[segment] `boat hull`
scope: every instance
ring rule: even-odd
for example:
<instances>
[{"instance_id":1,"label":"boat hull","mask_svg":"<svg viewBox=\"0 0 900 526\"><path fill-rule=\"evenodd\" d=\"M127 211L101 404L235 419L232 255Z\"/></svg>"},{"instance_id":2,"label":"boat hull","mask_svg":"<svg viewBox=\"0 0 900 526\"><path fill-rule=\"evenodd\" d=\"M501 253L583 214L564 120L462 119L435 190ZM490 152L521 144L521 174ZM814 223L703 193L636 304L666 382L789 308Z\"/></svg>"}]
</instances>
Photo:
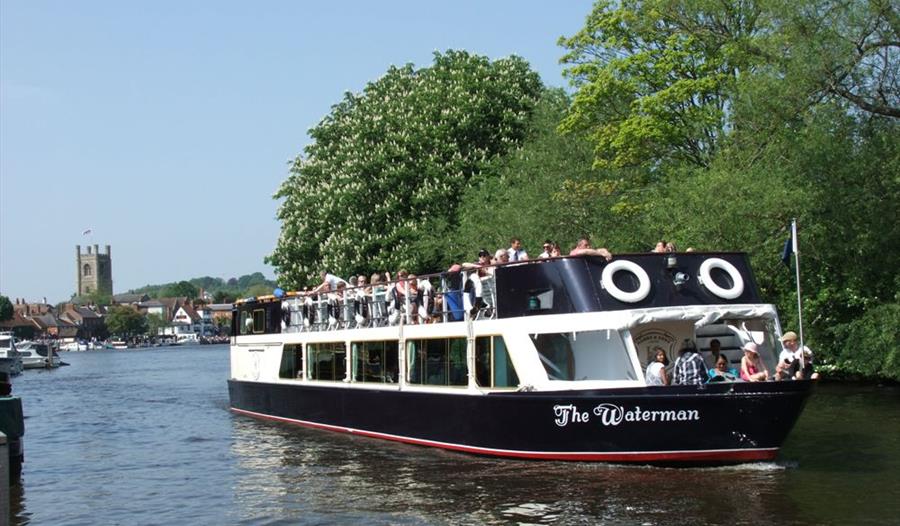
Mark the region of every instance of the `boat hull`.
<instances>
[{"instance_id":1,"label":"boat hull","mask_svg":"<svg viewBox=\"0 0 900 526\"><path fill-rule=\"evenodd\" d=\"M773 459L798 418L811 391L812 382L731 383L696 386L646 387L585 391L523 392L499 392L488 394L422 392L229 380L231 410L240 414L312 427L483 455L532 459L653 463L735 463Z\"/></svg>"}]
</instances>

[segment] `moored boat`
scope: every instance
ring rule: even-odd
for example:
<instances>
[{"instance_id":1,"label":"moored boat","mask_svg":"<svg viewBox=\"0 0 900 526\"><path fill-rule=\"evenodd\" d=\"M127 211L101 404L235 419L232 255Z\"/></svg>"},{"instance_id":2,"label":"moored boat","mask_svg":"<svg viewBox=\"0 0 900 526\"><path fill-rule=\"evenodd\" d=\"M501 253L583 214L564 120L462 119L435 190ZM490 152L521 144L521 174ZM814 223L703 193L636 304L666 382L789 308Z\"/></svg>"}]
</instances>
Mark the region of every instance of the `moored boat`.
<instances>
[{"instance_id":1,"label":"moored boat","mask_svg":"<svg viewBox=\"0 0 900 526\"><path fill-rule=\"evenodd\" d=\"M21 356L17 350L15 342L15 336L10 332L0 332L0 370L7 373L12 376L21 374L24 368Z\"/></svg>"},{"instance_id":2,"label":"moored boat","mask_svg":"<svg viewBox=\"0 0 900 526\"><path fill-rule=\"evenodd\" d=\"M250 299L236 303L233 313L229 391L232 411L255 417L464 452L514 458L656 463L725 463L773 459L800 414L813 385L810 381L758 382L723 382L668 386L648 385L643 371L659 348L671 358L687 340L707 358L714 338L731 364L739 363L744 344L755 342L768 369L774 372L781 328L775 307L761 301L745 253L679 253L618 255L610 262L594 255L544 259L498 266L481 277L478 271L425 276L415 284L392 282L390 290L364 289L317 295L291 294Z\"/></svg>"},{"instance_id":3,"label":"moored boat","mask_svg":"<svg viewBox=\"0 0 900 526\"><path fill-rule=\"evenodd\" d=\"M17 342L16 347L21 357L24 369L52 368L59 367L61 363L59 356L48 343L27 340L25 341Z\"/></svg>"}]
</instances>

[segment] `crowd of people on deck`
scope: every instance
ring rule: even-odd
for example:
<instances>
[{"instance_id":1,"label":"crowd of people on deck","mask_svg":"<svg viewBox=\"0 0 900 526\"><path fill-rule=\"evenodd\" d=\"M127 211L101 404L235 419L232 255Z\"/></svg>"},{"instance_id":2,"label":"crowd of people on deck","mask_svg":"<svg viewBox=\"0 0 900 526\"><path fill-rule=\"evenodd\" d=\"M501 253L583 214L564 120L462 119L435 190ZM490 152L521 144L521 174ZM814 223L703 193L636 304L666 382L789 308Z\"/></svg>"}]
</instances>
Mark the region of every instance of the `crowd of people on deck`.
<instances>
[{"instance_id":1,"label":"crowd of people on deck","mask_svg":"<svg viewBox=\"0 0 900 526\"><path fill-rule=\"evenodd\" d=\"M421 279L402 268L393 276L387 271L374 273L369 277L363 275L353 276L346 280L327 271L320 272L321 281L317 286L303 290L300 295L309 298L328 298L329 316L336 321L342 319L340 310L348 303L345 299L353 299L354 318L367 319L371 317L369 298L383 298L387 312L378 314L388 316L395 311L405 313L407 324L438 322L445 311L443 294L434 290L429 280ZM479 250L475 261L453 264L448 270L449 274L464 271L477 271L477 276L486 279L493 275L496 266L526 261L530 258L519 237L513 237L508 248L500 248L492 253L483 248ZM581 237L568 255L593 255L612 260L612 254L605 248L594 248L588 237ZM562 257L560 245L548 239L544 244L539 258ZM485 307L482 303L474 308Z\"/></svg>"},{"instance_id":2,"label":"crowd of people on deck","mask_svg":"<svg viewBox=\"0 0 900 526\"><path fill-rule=\"evenodd\" d=\"M814 358L812 351L805 345L801 351L797 335L794 331L787 331L780 339L783 349L780 353L774 374L772 375L759 355L759 346L752 341L744 344L742 348L743 353L739 372L731 367L728 359L721 351L721 342L717 339L709 340L709 359L701 356L692 340L684 340L670 375L667 369L669 360L664 349L656 346L653 359L646 369L645 374L647 385L694 385L713 382L734 381L756 382L788 380L817 379L819 375L813 369Z\"/></svg>"}]
</instances>

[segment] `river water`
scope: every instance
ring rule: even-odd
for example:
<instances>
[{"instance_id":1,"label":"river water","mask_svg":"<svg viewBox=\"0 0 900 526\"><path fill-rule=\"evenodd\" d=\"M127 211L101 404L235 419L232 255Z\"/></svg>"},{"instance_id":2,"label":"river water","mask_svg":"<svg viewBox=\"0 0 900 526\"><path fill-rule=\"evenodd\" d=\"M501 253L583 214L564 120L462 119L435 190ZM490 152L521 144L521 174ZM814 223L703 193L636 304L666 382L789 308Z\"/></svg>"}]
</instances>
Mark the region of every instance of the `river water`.
<instances>
[{"instance_id":1,"label":"river water","mask_svg":"<svg viewBox=\"0 0 900 526\"><path fill-rule=\"evenodd\" d=\"M22 485L11 492L12 524L52 525L251 524L602 524L619 525L720 524L727 525L900 524L900 388L821 384L776 462L717 468L664 468L577 463L499 460L255 420L229 413L226 382L229 370L227 345L62 354L70 366L50 371L28 371L14 379L14 393L22 398L26 416L25 457Z\"/></svg>"}]
</instances>

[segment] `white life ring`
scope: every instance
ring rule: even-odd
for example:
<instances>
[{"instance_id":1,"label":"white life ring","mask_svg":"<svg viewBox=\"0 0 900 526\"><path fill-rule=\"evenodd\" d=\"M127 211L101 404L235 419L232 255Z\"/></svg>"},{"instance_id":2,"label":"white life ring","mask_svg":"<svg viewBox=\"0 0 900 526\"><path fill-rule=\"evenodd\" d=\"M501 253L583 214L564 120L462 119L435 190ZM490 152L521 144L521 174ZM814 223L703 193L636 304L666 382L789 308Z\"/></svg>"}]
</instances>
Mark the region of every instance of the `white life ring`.
<instances>
[{"instance_id":1,"label":"white life ring","mask_svg":"<svg viewBox=\"0 0 900 526\"><path fill-rule=\"evenodd\" d=\"M650 291L651 286L649 277L644 269L632 261L624 260L616 260L606 265L603 270L601 277L602 284L609 294L620 301L630 303L636 303L646 298ZM614 274L619 270L630 272L638 279L639 285L636 291L631 292L627 292L616 286L613 280Z\"/></svg>"},{"instance_id":2,"label":"white life ring","mask_svg":"<svg viewBox=\"0 0 900 526\"><path fill-rule=\"evenodd\" d=\"M698 279L703 286L713 294L721 298L730 300L738 297L744 292L744 281L740 273L734 265L720 258L708 258L700 266ZM717 285L712 278L711 270L715 268L720 269L728 273L733 283L732 287L728 290Z\"/></svg>"}]
</instances>

